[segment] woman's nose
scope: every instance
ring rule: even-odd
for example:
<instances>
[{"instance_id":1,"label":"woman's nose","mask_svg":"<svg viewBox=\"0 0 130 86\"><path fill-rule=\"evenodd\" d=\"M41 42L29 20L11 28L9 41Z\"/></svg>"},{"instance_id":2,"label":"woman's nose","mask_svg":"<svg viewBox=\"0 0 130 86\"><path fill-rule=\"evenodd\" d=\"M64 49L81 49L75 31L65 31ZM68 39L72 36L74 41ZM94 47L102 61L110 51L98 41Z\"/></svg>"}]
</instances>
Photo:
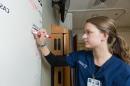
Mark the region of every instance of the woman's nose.
<instances>
[{"instance_id":1,"label":"woman's nose","mask_svg":"<svg viewBox=\"0 0 130 86\"><path fill-rule=\"evenodd\" d=\"M87 36L88 35L84 34L82 35L82 39L87 38Z\"/></svg>"}]
</instances>

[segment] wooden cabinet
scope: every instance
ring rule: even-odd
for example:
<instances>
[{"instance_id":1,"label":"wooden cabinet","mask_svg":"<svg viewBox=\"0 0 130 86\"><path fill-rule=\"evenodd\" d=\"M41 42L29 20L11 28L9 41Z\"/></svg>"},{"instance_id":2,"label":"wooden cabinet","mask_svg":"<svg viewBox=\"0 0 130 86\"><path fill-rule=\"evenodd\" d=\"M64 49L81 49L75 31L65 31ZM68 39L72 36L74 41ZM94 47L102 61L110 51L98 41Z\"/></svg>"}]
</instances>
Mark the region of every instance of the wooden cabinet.
<instances>
[{"instance_id":1,"label":"wooden cabinet","mask_svg":"<svg viewBox=\"0 0 130 86\"><path fill-rule=\"evenodd\" d=\"M51 30L53 38L51 42L52 43L51 46L51 50L53 54L58 55L65 55L69 53L71 49L70 48L70 35L69 30L60 26L56 25L52 25ZM72 86L71 83L71 71L70 67L53 67L52 70L52 75L51 73L52 77L52 86Z\"/></svg>"}]
</instances>

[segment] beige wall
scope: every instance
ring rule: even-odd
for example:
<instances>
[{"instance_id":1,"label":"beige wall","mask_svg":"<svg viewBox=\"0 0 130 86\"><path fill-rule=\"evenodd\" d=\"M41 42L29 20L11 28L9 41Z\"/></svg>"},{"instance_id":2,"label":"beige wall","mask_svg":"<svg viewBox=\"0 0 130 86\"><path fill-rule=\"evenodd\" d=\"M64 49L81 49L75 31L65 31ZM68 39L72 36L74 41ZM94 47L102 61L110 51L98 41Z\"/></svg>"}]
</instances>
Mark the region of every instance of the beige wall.
<instances>
[{"instance_id":1,"label":"beige wall","mask_svg":"<svg viewBox=\"0 0 130 86\"><path fill-rule=\"evenodd\" d=\"M58 15L57 12L52 9L52 5L51 1L53 0L43 0L43 28L46 28L47 31L50 35L51 31L51 24L58 24L58 23L65 27L70 28L68 29L72 29L72 15L70 12L66 17L66 19L64 23L63 23L58 19ZM46 60L44 58L42 61L42 77L41 82L42 86L51 86L51 73L50 66ZM50 44L49 40L48 39L48 48Z\"/></svg>"},{"instance_id":2,"label":"beige wall","mask_svg":"<svg viewBox=\"0 0 130 86\"><path fill-rule=\"evenodd\" d=\"M56 22L56 20L54 16L51 2L53 0L43 0L43 28L46 28L48 33L52 32L50 31L51 29L51 24L57 23ZM51 86L51 75L50 66L44 58L42 61L42 73L41 86ZM49 44L48 45L49 47Z\"/></svg>"},{"instance_id":3,"label":"beige wall","mask_svg":"<svg viewBox=\"0 0 130 86\"><path fill-rule=\"evenodd\" d=\"M130 27L121 27L119 28L118 29L119 34L123 37L128 44L130 48Z\"/></svg>"}]
</instances>

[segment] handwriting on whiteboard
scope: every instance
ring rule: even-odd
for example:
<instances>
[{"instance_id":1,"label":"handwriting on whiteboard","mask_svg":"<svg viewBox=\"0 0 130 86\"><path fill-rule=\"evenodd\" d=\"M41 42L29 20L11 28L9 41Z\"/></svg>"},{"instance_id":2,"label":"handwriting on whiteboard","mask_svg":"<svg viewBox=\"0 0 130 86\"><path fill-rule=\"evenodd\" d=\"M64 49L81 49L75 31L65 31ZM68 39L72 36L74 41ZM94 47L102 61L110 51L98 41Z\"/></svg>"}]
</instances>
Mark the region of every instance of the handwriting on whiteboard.
<instances>
[{"instance_id":1,"label":"handwriting on whiteboard","mask_svg":"<svg viewBox=\"0 0 130 86\"><path fill-rule=\"evenodd\" d=\"M10 9L6 6L1 3L0 4L0 9L7 13L8 15L10 13Z\"/></svg>"}]
</instances>

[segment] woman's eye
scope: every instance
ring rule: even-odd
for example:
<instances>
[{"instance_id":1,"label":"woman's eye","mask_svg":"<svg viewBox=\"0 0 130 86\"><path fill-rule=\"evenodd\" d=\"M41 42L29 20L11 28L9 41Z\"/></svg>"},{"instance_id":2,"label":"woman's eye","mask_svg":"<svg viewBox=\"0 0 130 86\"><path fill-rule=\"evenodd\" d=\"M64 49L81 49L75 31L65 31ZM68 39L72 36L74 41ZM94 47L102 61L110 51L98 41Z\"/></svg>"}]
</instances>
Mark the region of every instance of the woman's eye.
<instances>
[{"instance_id":1,"label":"woman's eye","mask_svg":"<svg viewBox=\"0 0 130 86\"><path fill-rule=\"evenodd\" d=\"M87 32L85 33L90 34L92 32Z\"/></svg>"},{"instance_id":2,"label":"woman's eye","mask_svg":"<svg viewBox=\"0 0 130 86\"><path fill-rule=\"evenodd\" d=\"M91 34L93 32L89 31L84 31L85 34Z\"/></svg>"}]
</instances>

